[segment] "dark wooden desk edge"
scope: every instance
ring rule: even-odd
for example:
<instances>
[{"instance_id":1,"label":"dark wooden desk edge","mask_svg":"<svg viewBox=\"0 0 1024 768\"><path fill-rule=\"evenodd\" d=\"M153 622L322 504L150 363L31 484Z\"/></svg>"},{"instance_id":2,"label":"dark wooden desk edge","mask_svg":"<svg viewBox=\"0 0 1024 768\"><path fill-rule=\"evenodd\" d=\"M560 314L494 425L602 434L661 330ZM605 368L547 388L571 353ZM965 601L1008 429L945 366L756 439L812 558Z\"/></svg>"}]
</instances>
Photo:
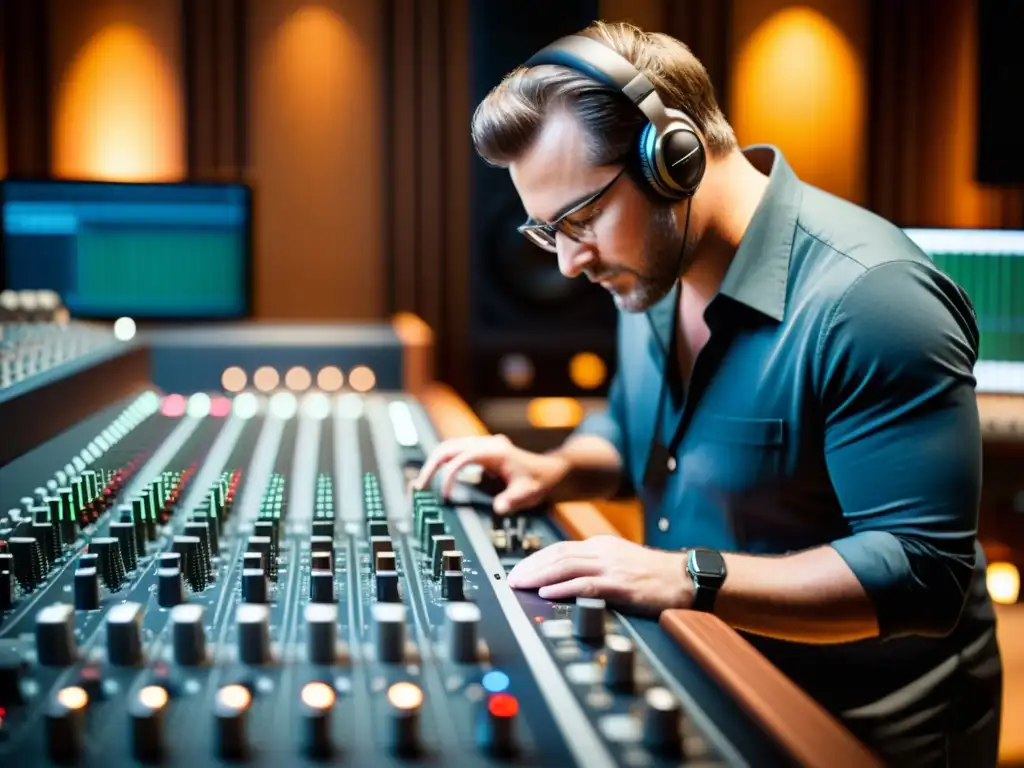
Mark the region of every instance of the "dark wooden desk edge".
<instances>
[{"instance_id":1,"label":"dark wooden desk edge","mask_svg":"<svg viewBox=\"0 0 1024 768\"><path fill-rule=\"evenodd\" d=\"M706 670L800 765L836 768L857 768L883 764L842 725L729 626L713 615L690 611L665 611L659 623L680 646ZM434 383L424 389L420 397L442 439L489 434L486 426L465 402L446 385ZM604 517L595 505L584 502L556 504L552 515L568 534L578 539L608 533L617 535L618 531Z\"/></svg>"},{"instance_id":2,"label":"dark wooden desk edge","mask_svg":"<svg viewBox=\"0 0 1024 768\"><path fill-rule=\"evenodd\" d=\"M881 762L835 718L770 662L745 639L715 615L687 610L670 610L662 613L659 623L706 672L802 766L828 766L832 768L860 768L864 766L882 766Z\"/></svg>"}]
</instances>

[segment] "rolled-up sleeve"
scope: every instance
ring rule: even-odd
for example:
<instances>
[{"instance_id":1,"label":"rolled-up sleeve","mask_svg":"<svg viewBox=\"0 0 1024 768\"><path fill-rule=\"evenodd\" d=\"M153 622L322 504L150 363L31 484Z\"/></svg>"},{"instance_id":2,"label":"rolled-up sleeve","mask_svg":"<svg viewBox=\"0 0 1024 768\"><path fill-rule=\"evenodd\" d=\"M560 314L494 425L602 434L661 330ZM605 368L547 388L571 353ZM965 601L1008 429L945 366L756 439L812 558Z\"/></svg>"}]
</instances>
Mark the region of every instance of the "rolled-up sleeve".
<instances>
[{"instance_id":1,"label":"rolled-up sleeve","mask_svg":"<svg viewBox=\"0 0 1024 768\"><path fill-rule=\"evenodd\" d=\"M908 262L889 262L866 270L837 302L821 334L817 358L818 384L825 420L825 448L828 470L851 534L832 543L865 588L875 606L882 638L914 634L938 636L947 634L958 624L974 569L981 476L981 440L973 374L978 348L978 328L970 302L958 287L925 265Z\"/></svg>"}]
</instances>

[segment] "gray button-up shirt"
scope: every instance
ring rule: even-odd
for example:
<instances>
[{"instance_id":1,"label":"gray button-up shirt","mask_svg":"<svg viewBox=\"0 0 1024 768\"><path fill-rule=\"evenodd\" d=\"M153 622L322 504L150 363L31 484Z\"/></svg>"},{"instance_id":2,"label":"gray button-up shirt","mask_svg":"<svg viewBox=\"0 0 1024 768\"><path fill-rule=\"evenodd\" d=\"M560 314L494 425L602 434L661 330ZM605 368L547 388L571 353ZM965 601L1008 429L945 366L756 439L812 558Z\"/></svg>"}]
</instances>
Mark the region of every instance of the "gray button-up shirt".
<instances>
[{"instance_id":1,"label":"gray button-up shirt","mask_svg":"<svg viewBox=\"0 0 1024 768\"><path fill-rule=\"evenodd\" d=\"M628 487L644 502L646 544L667 550L697 546L770 555L823 545L833 546L862 583L876 608L882 639L830 646L811 646L751 638L774 662L840 715L889 701L884 720L924 699L890 697L993 631L993 613L985 587L984 559L976 539L981 473L981 442L973 374L980 337L969 297L897 228L869 212L800 182L775 147L752 147L746 156L770 175L770 183L720 288L704 314L711 338L696 359L688 391L682 387L673 353L675 291L645 314L620 314L618 367L606 412L588 417L578 430L607 437L622 455Z\"/></svg>"}]
</instances>

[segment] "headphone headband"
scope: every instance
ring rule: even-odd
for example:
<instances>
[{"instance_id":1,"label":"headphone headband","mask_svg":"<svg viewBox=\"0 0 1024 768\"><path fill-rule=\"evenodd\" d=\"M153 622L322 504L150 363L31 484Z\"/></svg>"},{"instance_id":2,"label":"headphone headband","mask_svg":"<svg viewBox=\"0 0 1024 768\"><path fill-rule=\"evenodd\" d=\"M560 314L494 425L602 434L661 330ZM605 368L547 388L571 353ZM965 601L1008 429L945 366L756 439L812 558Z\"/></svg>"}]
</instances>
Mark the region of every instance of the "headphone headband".
<instances>
[{"instance_id":1,"label":"headphone headband","mask_svg":"<svg viewBox=\"0 0 1024 768\"><path fill-rule=\"evenodd\" d=\"M649 122L639 137L637 150L644 175L656 192L670 199L690 197L701 183L707 156L692 119L681 111L667 109L650 80L624 57L597 40L580 35L570 35L556 41L537 52L523 65L527 68L546 64L567 67L619 91L641 110Z\"/></svg>"}]
</instances>

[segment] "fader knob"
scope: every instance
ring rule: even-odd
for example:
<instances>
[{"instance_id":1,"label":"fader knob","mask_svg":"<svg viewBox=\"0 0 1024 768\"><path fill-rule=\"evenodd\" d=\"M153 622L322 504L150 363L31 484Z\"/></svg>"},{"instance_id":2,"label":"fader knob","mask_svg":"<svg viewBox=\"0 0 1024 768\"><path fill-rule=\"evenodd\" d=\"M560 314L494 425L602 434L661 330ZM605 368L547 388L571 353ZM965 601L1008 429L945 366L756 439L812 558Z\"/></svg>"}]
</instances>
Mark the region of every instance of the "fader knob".
<instances>
[{"instance_id":1,"label":"fader knob","mask_svg":"<svg viewBox=\"0 0 1024 768\"><path fill-rule=\"evenodd\" d=\"M447 626L449 655L452 661L459 663L471 663L477 661L478 651L478 631L481 615L479 607L475 603L460 602L447 605L445 613Z\"/></svg>"},{"instance_id":2,"label":"fader knob","mask_svg":"<svg viewBox=\"0 0 1024 768\"><path fill-rule=\"evenodd\" d=\"M69 686L59 690L47 705L46 714L46 727L48 750L51 759L56 763L76 762L81 755L83 744L84 715L90 698L83 688L76 686Z\"/></svg>"},{"instance_id":3,"label":"fader knob","mask_svg":"<svg viewBox=\"0 0 1024 768\"><path fill-rule=\"evenodd\" d=\"M405 656L406 632L405 606L400 603L386 602L378 602L372 605L376 639L376 651L378 660L387 663L400 663Z\"/></svg>"},{"instance_id":4,"label":"fader knob","mask_svg":"<svg viewBox=\"0 0 1024 768\"><path fill-rule=\"evenodd\" d=\"M77 645L74 634L74 609L70 604L58 603L43 607L36 616L36 650L39 663L46 666L66 666L72 664L77 654Z\"/></svg>"},{"instance_id":5,"label":"fader knob","mask_svg":"<svg viewBox=\"0 0 1024 768\"><path fill-rule=\"evenodd\" d=\"M267 602L268 596L268 588L267 579L262 569L256 568L244 568L242 572L242 595L244 602L255 604L263 604Z\"/></svg>"},{"instance_id":6,"label":"fader knob","mask_svg":"<svg viewBox=\"0 0 1024 768\"><path fill-rule=\"evenodd\" d=\"M605 684L610 688L623 691L632 690L634 683L635 647L632 641L624 636L615 634L607 636L605 643Z\"/></svg>"},{"instance_id":7,"label":"fader knob","mask_svg":"<svg viewBox=\"0 0 1024 768\"><path fill-rule=\"evenodd\" d=\"M420 712L423 701L423 691L411 682L397 682L388 689L387 696L390 711L392 748L400 755L412 755L419 751L420 746L419 731Z\"/></svg>"},{"instance_id":8,"label":"fader knob","mask_svg":"<svg viewBox=\"0 0 1024 768\"><path fill-rule=\"evenodd\" d=\"M166 689L160 686L148 685L139 690L129 703L128 710L131 721L131 739L133 756L138 760L144 762L157 762L164 751L164 715L169 697Z\"/></svg>"},{"instance_id":9,"label":"fader knob","mask_svg":"<svg viewBox=\"0 0 1024 768\"><path fill-rule=\"evenodd\" d=\"M479 725L478 740L481 748L496 756L507 756L515 752L515 726L519 708L518 699L507 693L497 693L488 699Z\"/></svg>"},{"instance_id":10,"label":"fader knob","mask_svg":"<svg viewBox=\"0 0 1024 768\"><path fill-rule=\"evenodd\" d=\"M577 638L589 643L598 643L603 639L604 635L605 612L606 606L605 600L598 598L577 597L573 615L574 633Z\"/></svg>"},{"instance_id":11,"label":"fader knob","mask_svg":"<svg viewBox=\"0 0 1024 768\"><path fill-rule=\"evenodd\" d=\"M215 708L215 714L217 725L217 752L219 757L231 760L244 758L248 750L246 727L247 714L251 703L251 694L245 686L232 684L223 687L218 692Z\"/></svg>"},{"instance_id":12,"label":"fader knob","mask_svg":"<svg viewBox=\"0 0 1024 768\"><path fill-rule=\"evenodd\" d=\"M645 692L643 710L643 740L645 745L653 751L665 754L678 754L682 747L681 724L681 705L677 697L664 687L654 687Z\"/></svg>"},{"instance_id":13,"label":"fader knob","mask_svg":"<svg viewBox=\"0 0 1024 768\"><path fill-rule=\"evenodd\" d=\"M205 630L203 624L203 606L196 604L181 604L175 606L171 612L173 650L175 663L181 666L190 667L199 666L205 662L207 655Z\"/></svg>"},{"instance_id":14,"label":"fader knob","mask_svg":"<svg viewBox=\"0 0 1024 768\"><path fill-rule=\"evenodd\" d=\"M307 654L309 662L313 664L328 665L334 663L336 654L338 609L336 604L308 604L305 609Z\"/></svg>"},{"instance_id":15,"label":"fader knob","mask_svg":"<svg viewBox=\"0 0 1024 768\"><path fill-rule=\"evenodd\" d=\"M75 609L84 611L97 610L100 606L100 594L98 574L96 568L86 568L78 567L74 574L74 591Z\"/></svg>"},{"instance_id":16,"label":"fader knob","mask_svg":"<svg viewBox=\"0 0 1024 768\"><path fill-rule=\"evenodd\" d=\"M305 684L301 692L304 746L308 754L314 758L326 757L332 753L331 725L331 715L336 696L334 689L326 683L316 681Z\"/></svg>"},{"instance_id":17,"label":"fader knob","mask_svg":"<svg viewBox=\"0 0 1024 768\"><path fill-rule=\"evenodd\" d=\"M310 601L313 603L334 603L334 574L330 571L325 570L321 571L317 570L313 570L310 575Z\"/></svg>"},{"instance_id":18,"label":"fader knob","mask_svg":"<svg viewBox=\"0 0 1024 768\"><path fill-rule=\"evenodd\" d=\"M400 602L398 575L396 571L391 570L387 571L381 570L376 572L375 577L377 589L377 601L384 603L396 603Z\"/></svg>"},{"instance_id":19,"label":"fader knob","mask_svg":"<svg viewBox=\"0 0 1024 768\"><path fill-rule=\"evenodd\" d=\"M238 630L239 658L243 663L253 665L262 665L270 662L271 658L269 632L269 609L267 605L244 603L238 606L236 616Z\"/></svg>"},{"instance_id":20,"label":"fader knob","mask_svg":"<svg viewBox=\"0 0 1024 768\"><path fill-rule=\"evenodd\" d=\"M160 606L164 608L171 608L184 602L184 587L180 569L176 567L162 567L157 570L158 590L158 601Z\"/></svg>"},{"instance_id":21,"label":"fader knob","mask_svg":"<svg viewBox=\"0 0 1024 768\"><path fill-rule=\"evenodd\" d=\"M112 665L130 667L142 663L142 644L141 637L142 605L129 602L113 606L108 612L106 623L108 660Z\"/></svg>"}]
</instances>

